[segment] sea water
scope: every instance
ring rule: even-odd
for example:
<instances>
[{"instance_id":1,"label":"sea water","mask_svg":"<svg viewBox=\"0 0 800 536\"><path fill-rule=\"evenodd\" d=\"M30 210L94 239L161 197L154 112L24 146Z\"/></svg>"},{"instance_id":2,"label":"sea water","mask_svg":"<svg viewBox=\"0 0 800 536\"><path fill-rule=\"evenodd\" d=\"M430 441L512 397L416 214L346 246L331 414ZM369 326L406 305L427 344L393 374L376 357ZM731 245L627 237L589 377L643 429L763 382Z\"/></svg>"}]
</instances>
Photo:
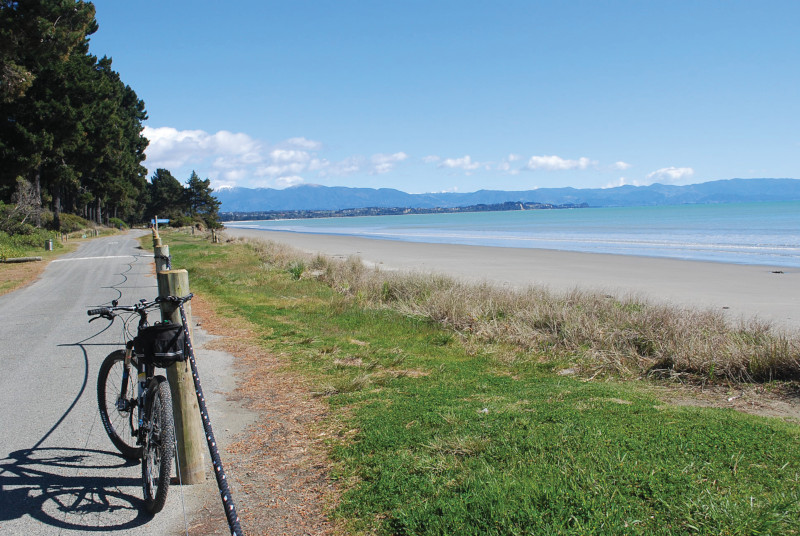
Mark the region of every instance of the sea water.
<instances>
[{"instance_id":1,"label":"sea water","mask_svg":"<svg viewBox=\"0 0 800 536\"><path fill-rule=\"evenodd\" d=\"M541 210L331 218L264 221L228 222L226 226L233 227L308 233L332 234L391 240L523 248L542 248L572 251L645 256L790 267L800 267L800 202L782 202L639 207L562 209Z\"/></svg>"}]
</instances>

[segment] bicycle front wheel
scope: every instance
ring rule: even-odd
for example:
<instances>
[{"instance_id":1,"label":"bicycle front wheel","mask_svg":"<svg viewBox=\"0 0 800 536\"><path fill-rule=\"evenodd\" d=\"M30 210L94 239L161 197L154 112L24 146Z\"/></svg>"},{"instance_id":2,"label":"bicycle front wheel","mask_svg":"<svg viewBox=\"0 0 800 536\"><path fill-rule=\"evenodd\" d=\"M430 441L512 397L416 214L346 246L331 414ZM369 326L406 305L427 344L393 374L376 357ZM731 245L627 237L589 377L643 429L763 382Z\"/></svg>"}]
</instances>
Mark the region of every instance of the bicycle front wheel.
<instances>
[{"instance_id":1,"label":"bicycle front wheel","mask_svg":"<svg viewBox=\"0 0 800 536\"><path fill-rule=\"evenodd\" d=\"M145 506L148 511L154 514L161 511L166 501L170 481L172 465L174 454L174 427L172 401L169 385L163 376L156 376L150 381L146 401L145 440L142 459L142 470Z\"/></svg>"},{"instance_id":2,"label":"bicycle front wheel","mask_svg":"<svg viewBox=\"0 0 800 536\"><path fill-rule=\"evenodd\" d=\"M128 367L127 385L123 385L125 350L117 350L108 355L101 365L98 376L97 388L98 404L101 418L104 428L115 447L127 458L141 458L142 448L137 444L138 424L136 415L137 399L137 372L136 363L132 360L133 366Z\"/></svg>"}]
</instances>

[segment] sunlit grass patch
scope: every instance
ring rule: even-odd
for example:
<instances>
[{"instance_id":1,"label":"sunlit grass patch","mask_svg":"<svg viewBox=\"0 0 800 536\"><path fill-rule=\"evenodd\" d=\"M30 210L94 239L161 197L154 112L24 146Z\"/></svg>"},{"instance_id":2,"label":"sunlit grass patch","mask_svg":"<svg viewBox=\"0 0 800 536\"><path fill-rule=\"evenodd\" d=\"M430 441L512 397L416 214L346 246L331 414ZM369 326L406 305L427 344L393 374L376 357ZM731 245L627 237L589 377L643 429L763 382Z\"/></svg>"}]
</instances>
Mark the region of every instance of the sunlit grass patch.
<instances>
[{"instance_id":1,"label":"sunlit grass patch","mask_svg":"<svg viewBox=\"0 0 800 536\"><path fill-rule=\"evenodd\" d=\"M695 340L693 348L731 352L723 340L737 348L754 344L773 352L793 351L793 339L775 339L768 329L740 330L699 314L695 327L647 305L576 293L553 297L553 304L529 302L547 295L534 290L518 295L495 294L488 286L470 289L440 277L430 284L418 279L406 284L392 278L384 287L381 273L353 264L304 259L307 269L299 279L287 270L293 257L284 249L240 244L202 244L177 236L170 242L175 265L189 268L193 289L212 294L227 314L245 318L262 344L308 381L309 389L327 403L326 442L332 465L330 477L343 493L331 513L350 534L799 534L800 525L800 431L795 424L722 410L672 406L660 402L638 382L620 383L611 380L627 368L633 377L644 377L678 340ZM693 373L728 379L735 366L719 372L696 366ZM210 266L198 252L211 248L219 258ZM608 368L604 381L587 381L596 371L593 367ZM234 283L255 276L259 283L247 286ZM682 372L673 359L672 373Z\"/></svg>"}]
</instances>

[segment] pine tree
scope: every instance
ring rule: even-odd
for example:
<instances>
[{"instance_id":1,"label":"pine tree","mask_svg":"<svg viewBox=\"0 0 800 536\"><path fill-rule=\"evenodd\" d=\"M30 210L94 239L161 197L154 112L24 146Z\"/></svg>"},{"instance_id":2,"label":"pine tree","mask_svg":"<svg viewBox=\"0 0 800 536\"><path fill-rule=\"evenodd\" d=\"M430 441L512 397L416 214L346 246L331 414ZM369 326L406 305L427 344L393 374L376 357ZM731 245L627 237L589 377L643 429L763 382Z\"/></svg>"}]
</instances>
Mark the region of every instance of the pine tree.
<instances>
[{"instance_id":1,"label":"pine tree","mask_svg":"<svg viewBox=\"0 0 800 536\"><path fill-rule=\"evenodd\" d=\"M213 190L210 186L210 179L201 180L194 170L187 182L186 193L190 216L194 219L201 218L208 228L219 228L218 216L219 208L221 203L212 195Z\"/></svg>"},{"instance_id":2,"label":"pine tree","mask_svg":"<svg viewBox=\"0 0 800 536\"><path fill-rule=\"evenodd\" d=\"M50 205L54 214L54 223L57 228L62 210L77 212L100 223L114 216L136 221L143 216L147 194L146 170L142 165L147 141L142 135L142 122L147 119L144 104L112 68L111 58L99 59L89 53L89 37L97 28L92 3L69 0L30 0L15 2L0 0L0 142L0 201L10 200L20 177L30 182L42 205Z\"/></svg>"},{"instance_id":3,"label":"pine tree","mask_svg":"<svg viewBox=\"0 0 800 536\"><path fill-rule=\"evenodd\" d=\"M187 212L185 203L186 199L184 188L181 184L168 170L159 168L151 178L148 188L148 194L150 199L150 203L146 211L147 218L150 219L157 217L175 219L181 217Z\"/></svg>"}]
</instances>

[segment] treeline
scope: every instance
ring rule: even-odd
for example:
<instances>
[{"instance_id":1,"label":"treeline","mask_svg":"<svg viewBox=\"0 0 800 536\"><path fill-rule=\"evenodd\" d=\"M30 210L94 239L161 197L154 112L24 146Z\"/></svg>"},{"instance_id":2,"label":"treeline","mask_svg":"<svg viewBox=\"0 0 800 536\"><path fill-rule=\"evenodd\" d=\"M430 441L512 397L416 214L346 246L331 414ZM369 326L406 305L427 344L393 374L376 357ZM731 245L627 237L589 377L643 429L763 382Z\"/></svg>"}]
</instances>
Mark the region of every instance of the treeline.
<instances>
[{"instance_id":1,"label":"treeline","mask_svg":"<svg viewBox=\"0 0 800 536\"><path fill-rule=\"evenodd\" d=\"M75 214L99 224L107 224L114 219L136 224L167 212L185 220L201 219L216 223L216 212L212 203L197 201L211 192L207 180L201 181L194 173L185 188L165 170L159 170L148 183L143 162L148 141L142 134L147 115L144 102L112 67L112 60L107 57L98 58L89 52L89 38L98 28L92 2L65 0L0 0L0 177L0 209L16 206L22 198L38 206L26 208L36 225L48 224L55 229L62 228L62 214ZM179 197L183 204L168 211L161 209L166 202L163 193L171 195L170 202ZM209 213L197 214L191 207L206 206Z\"/></svg>"},{"instance_id":2,"label":"treeline","mask_svg":"<svg viewBox=\"0 0 800 536\"><path fill-rule=\"evenodd\" d=\"M147 194L148 202L146 210L148 220L154 217L170 219L170 225L179 227L201 223L209 228L220 228L219 211L220 203L213 195L209 179L202 179L193 171L184 187L167 169L157 169L147 186Z\"/></svg>"},{"instance_id":3,"label":"treeline","mask_svg":"<svg viewBox=\"0 0 800 536\"><path fill-rule=\"evenodd\" d=\"M505 202L494 204L481 204L457 207L416 208L406 207L371 207L336 210L300 210L278 211L226 212L220 213L220 221L226 221L270 220L343 217L395 215L473 212L533 210L578 208L587 208L588 204L563 204L557 205L545 203L521 202Z\"/></svg>"}]
</instances>

